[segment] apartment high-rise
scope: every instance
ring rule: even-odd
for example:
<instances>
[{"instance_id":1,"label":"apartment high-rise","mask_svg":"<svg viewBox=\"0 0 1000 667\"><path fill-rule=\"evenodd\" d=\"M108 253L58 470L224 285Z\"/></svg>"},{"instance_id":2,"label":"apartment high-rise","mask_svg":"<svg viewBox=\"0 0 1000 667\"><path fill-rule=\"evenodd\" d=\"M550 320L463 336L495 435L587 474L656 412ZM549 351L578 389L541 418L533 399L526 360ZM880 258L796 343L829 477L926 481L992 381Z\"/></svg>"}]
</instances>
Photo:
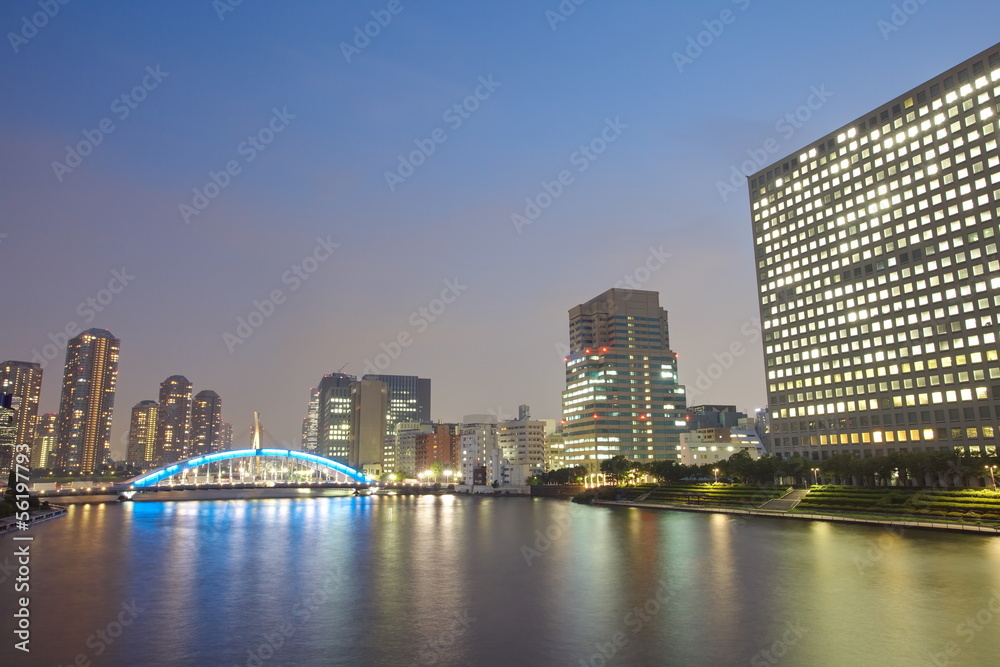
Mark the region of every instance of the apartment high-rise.
<instances>
[{"instance_id":1,"label":"apartment high-rise","mask_svg":"<svg viewBox=\"0 0 1000 667\"><path fill-rule=\"evenodd\" d=\"M431 420L431 380L414 376L368 374L361 379L380 381L386 383L388 391L388 410L387 424L390 429L397 424L407 422L425 422Z\"/></svg>"},{"instance_id":2,"label":"apartment high-rise","mask_svg":"<svg viewBox=\"0 0 1000 667\"><path fill-rule=\"evenodd\" d=\"M179 375L172 375L162 382L160 387L155 448L156 463L170 463L188 458L191 454L191 436L192 384L186 377Z\"/></svg>"},{"instance_id":3,"label":"apartment high-rise","mask_svg":"<svg viewBox=\"0 0 1000 667\"><path fill-rule=\"evenodd\" d=\"M488 471L499 467L500 459L500 451L497 445L497 425L495 417L488 415L469 415L464 418L459 430L461 457L461 478L464 484L477 484L484 485L492 482L496 478L489 478Z\"/></svg>"},{"instance_id":4,"label":"apartment high-rise","mask_svg":"<svg viewBox=\"0 0 1000 667\"><path fill-rule=\"evenodd\" d=\"M532 475L539 475L545 472L545 433L546 427L544 422L530 419L528 406L522 405L519 409L518 419L502 421L497 426L497 445L501 451L503 458L513 465L528 465Z\"/></svg>"},{"instance_id":5,"label":"apartment high-rise","mask_svg":"<svg viewBox=\"0 0 1000 667\"><path fill-rule=\"evenodd\" d=\"M317 421L317 454L348 465L350 457L351 393L351 384L357 380L355 376L339 373L327 374L322 378L318 388Z\"/></svg>"},{"instance_id":6,"label":"apartment high-rise","mask_svg":"<svg viewBox=\"0 0 1000 667\"><path fill-rule=\"evenodd\" d=\"M685 412L686 400L684 388L678 384L676 353L670 350L667 313L660 305L657 291L612 289L570 310L570 354L566 358L566 388L563 394L564 448L566 464L570 466L582 465L597 471L601 460L621 455L635 461L678 459L680 434L686 430Z\"/></svg>"},{"instance_id":7,"label":"apartment high-rise","mask_svg":"<svg viewBox=\"0 0 1000 667\"><path fill-rule=\"evenodd\" d=\"M151 400L144 400L132 407L128 439L126 461L131 464L138 465L149 464L156 460L155 446L157 426L158 404Z\"/></svg>"},{"instance_id":8,"label":"apartment high-rise","mask_svg":"<svg viewBox=\"0 0 1000 667\"><path fill-rule=\"evenodd\" d=\"M42 375L42 369L39 363L18 361L5 361L0 366L0 394L7 394L13 396L12 406L15 410L13 444L33 444L38 420L38 412Z\"/></svg>"},{"instance_id":9,"label":"apartment high-rise","mask_svg":"<svg viewBox=\"0 0 1000 667\"><path fill-rule=\"evenodd\" d=\"M221 413L222 409L222 401L218 394L211 390L201 390L194 398L192 406L191 455L196 456L222 451L221 429L222 425Z\"/></svg>"},{"instance_id":10,"label":"apartment high-rise","mask_svg":"<svg viewBox=\"0 0 1000 667\"><path fill-rule=\"evenodd\" d=\"M387 433L388 393L386 382L370 379L364 379L350 384L350 453L348 459L348 465L360 471L365 471L366 465L371 472L366 474L381 474L384 440Z\"/></svg>"},{"instance_id":11,"label":"apartment high-rise","mask_svg":"<svg viewBox=\"0 0 1000 667\"><path fill-rule=\"evenodd\" d=\"M104 464L109 456L112 418L119 360L120 342L109 331L95 328L84 331L68 342L59 410L56 466L86 472L94 471Z\"/></svg>"},{"instance_id":12,"label":"apartment high-rise","mask_svg":"<svg viewBox=\"0 0 1000 667\"><path fill-rule=\"evenodd\" d=\"M234 428L231 423L223 421L220 426L220 447L219 451L229 451L233 449L234 433Z\"/></svg>"},{"instance_id":13,"label":"apartment high-rise","mask_svg":"<svg viewBox=\"0 0 1000 667\"><path fill-rule=\"evenodd\" d=\"M817 461L843 453L866 457L902 451L956 450L994 455L1000 418L1000 369L997 327L1000 322L1000 259L997 240L1000 229L1000 154L997 141L1000 104L1000 45L996 45L863 115L749 177L755 255L774 452L780 456L803 455Z\"/></svg>"},{"instance_id":14,"label":"apartment high-rise","mask_svg":"<svg viewBox=\"0 0 1000 667\"><path fill-rule=\"evenodd\" d=\"M51 467L54 463L54 454L57 442L58 422L56 413L46 413L39 417L35 438L32 448L30 464L33 469L43 469Z\"/></svg>"}]
</instances>

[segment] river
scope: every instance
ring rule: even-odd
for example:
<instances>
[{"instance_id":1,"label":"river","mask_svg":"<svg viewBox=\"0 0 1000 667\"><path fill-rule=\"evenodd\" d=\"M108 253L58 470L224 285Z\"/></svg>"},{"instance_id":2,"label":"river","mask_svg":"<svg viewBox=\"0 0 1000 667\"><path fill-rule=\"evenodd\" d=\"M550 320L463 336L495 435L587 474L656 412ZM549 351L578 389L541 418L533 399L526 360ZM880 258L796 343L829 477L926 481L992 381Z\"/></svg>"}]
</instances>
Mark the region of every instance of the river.
<instances>
[{"instance_id":1,"label":"river","mask_svg":"<svg viewBox=\"0 0 1000 667\"><path fill-rule=\"evenodd\" d=\"M155 666L498 665L634 666L767 665L996 665L1000 624L1000 539L990 537L724 515L581 506L549 499L436 496L383 496L71 505L67 515L30 529L30 654L14 650L15 549L26 543L0 537L0 596L4 665L151 667Z\"/></svg>"}]
</instances>

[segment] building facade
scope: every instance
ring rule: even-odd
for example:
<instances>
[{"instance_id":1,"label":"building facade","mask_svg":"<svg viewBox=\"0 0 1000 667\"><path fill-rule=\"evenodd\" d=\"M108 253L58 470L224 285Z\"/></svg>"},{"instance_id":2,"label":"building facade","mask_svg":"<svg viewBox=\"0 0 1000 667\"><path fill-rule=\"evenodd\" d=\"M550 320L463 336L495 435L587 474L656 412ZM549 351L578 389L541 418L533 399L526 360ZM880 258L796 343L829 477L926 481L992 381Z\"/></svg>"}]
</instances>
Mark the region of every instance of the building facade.
<instances>
[{"instance_id":1,"label":"building facade","mask_svg":"<svg viewBox=\"0 0 1000 667\"><path fill-rule=\"evenodd\" d=\"M310 396L307 409L307 415L303 419L301 440L301 444L303 451L315 453L318 447L318 427L319 405L319 388L312 388L310 391Z\"/></svg>"},{"instance_id":2,"label":"building facade","mask_svg":"<svg viewBox=\"0 0 1000 667\"><path fill-rule=\"evenodd\" d=\"M658 293L652 291L612 289L570 310L570 354L566 358L566 388L563 395L564 442L566 463L570 466L583 465L596 473L602 460L622 455L636 462L679 458L680 434L687 430L685 416L686 402L684 389L678 382L676 354L670 349L667 312L659 306Z\"/></svg>"},{"instance_id":3,"label":"building facade","mask_svg":"<svg viewBox=\"0 0 1000 667\"><path fill-rule=\"evenodd\" d=\"M317 446L317 454L348 465L350 457L351 393L351 384L357 380L355 376L339 373L324 375L318 387Z\"/></svg>"},{"instance_id":4,"label":"building facade","mask_svg":"<svg viewBox=\"0 0 1000 667\"><path fill-rule=\"evenodd\" d=\"M502 421L497 426L497 445L504 460L512 465L527 465L530 475L540 475L545 472L545 439L546 423L540 420L534 421L530 419L528 406L522 405L519 409L519 419Z\"/></svg>"},{"instance_id":5,"label":"building facade","mask_svg":"<svg viewBox=\"0 0 1000 667\"><path fill-rule=\"evenodd\" d=\"M58 416L54 413L46 413L39 417L35 438L31 453L31 468L36 469L45 469L54 466L55 450L57 441L58 425Z\"/></svg>"},{"instance_id":6,"label":"building facade","mask_svg":"<svg viewBox=\"0 0 1000 667\"><path fill-rule=\"evenodd\" d=\"M218 394L211 390L201 390L194 398L192 408L191 455L195 456L208 454L223 451L221 430L222 426L222 401Z\"/></svg>"},{"instance_id":7,"label":"building facade","mask_svg":"<svg viewBox=\"0 0 1000 667\"><path fill-rule=\"evenodd\" d=\"M431 380L414 376L367 374L362 379L385 382L388 392L388 403L387 424L390 429L400 423L427 422L431 420Z\"/></svg>"},{"instance_id":8,"label":"building facade","mask_svg":"<svg viewBox=\"0 0 1000 667\"><path fill-rule=\"evenodd\" d=\"M348 465L358 470L363 470L366 465L373 474L382 466L384 440L387 432L388 392L386 383L378 380L364 379L350 384L350 444Z\"/></svg>"},{"instance_id":9,"label":"building facade","mask_svg":"<svg viewBox=\"0 0 1000 667\"><path fill-rule=\"evenodd\" d=\"M128 439L126 459L128 463L141 466L153 463L156 459L156 452L155 448L159 405L153 400L144 400L132 407Z\"/></svg>"},{"instance_id":10,"label":"building facade","mask_svg":"<svg viewBox=\"0 0 1000 667\"><path fill-rule=\"evenodd\" d=\"M18 361L5 361L0 366L0 394L7 394L13 397L12 408L16 410L13 439L10 444L26 444L31 445L34 439L38 422L38 413L42 376L42 369L39 363Z\"/></svg>"},{"instance_id":11,"label":"building facade","mask_svg":"<svg viewBox=\"0 0 1000 667\"><path fill-rule=\"evenodd\" d=\"M119 359L120 341L107 330L89 329L68 341L59 409L56 466L82 472L91 472L98 469L107 461L110 454L111 429Z\"/></svg>"},{"instance_id":12,"label":"building facade","mask_svg":"<svg viewBox=\"0 0 1000 667\"><path fill-rule=\"evenodd\" d=\"M160 386L155 453L156 463L170 463L188 458L191 454L191 434L192 384L185 376L173 375L163 381Z\"/></svg>"},{"instance_id":13,"label":"building facade","mask_svg":"<svg viewBox=\"0 0 1000 667\"><path fill-rule=\"evenodd\" d=\"M994 455L1000 416L1000 368L997 326L1000 322L1000 258L997 238L1000 221L1000 154L996 140L1000 92L1000 47L994 46L852 121L748 178L771 424L771 446L776 454L822 460L839 453L867 457L902 451L956 451Z\"/></svg>"}]
</instances>

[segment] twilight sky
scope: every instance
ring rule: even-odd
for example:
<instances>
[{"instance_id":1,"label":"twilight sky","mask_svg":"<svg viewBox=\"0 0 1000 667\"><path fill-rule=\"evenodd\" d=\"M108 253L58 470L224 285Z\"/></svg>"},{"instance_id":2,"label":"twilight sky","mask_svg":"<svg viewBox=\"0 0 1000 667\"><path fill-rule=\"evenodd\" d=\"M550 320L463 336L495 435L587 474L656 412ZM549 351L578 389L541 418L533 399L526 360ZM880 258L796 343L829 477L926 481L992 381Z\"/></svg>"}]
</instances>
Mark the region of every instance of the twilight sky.
<instances>
[{"instance_id":1,"label":"twilight sky","mask_svg":"<svg viewBox=\"0 0 1000 667\"><path fill-rule=\"evenodd\" d=\"M910 16L886 2L851 0L824 3L748 0L682 2L579 0L489 3L395 1L270 3L208 0L149 3L12 0L0 6L2 102L0 106L0 323L0 359L47 358L41 409L57 409L66 327L105 327L122 340L112 455L122 458L131 405L157 396L159 382L176 373L222 395L224 417L244 440L255 408L276 440L297 444L310 386L336 370L419 375L433 380L433 417L451 422L473 412L515 416L518 403L529 403L535 418L559 418L568 309L617 284L660 291L684 383L703 387L692 400L762 408L765 396L746 186L722 197L719 185L772 138L779 147L767 165L997 42L1000 7L994 0L904 1ZM813 95L806 122L785 120Z\"/></svg>"}]
</instances>

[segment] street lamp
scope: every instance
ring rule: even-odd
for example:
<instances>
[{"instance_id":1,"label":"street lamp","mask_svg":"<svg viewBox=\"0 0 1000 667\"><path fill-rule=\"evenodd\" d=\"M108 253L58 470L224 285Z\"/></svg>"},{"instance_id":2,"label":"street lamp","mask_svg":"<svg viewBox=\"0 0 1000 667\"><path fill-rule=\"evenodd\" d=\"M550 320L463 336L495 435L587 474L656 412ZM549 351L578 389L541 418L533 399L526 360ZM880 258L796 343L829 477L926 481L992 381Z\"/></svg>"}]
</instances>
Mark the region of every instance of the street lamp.
<instances>
[{"instance_id":1,"label":"street lamp","mask_svg":"<svg viewBox=\"0 0 1000 667\"><path fill-rule=\"evenodd\" d=\"M812 471L814 479L814 485L819 483L818 482L817 475L820 469L818 468L811 468Z\"/></svg>"},{"instance_id":2,"label":"street lamp","mask_svg":"<svg viewBox=\"0 0 1000 667\"><path fill-rule=\"evenodd\" d=\"M713 471L715 475L715 483L718 483L718 476L719 470L718 468L714 468Z\"/></svg>"},{"instance_id":3,"label":"street lamp","mask_svg":"<svg viewBox=\"0 0 1000 667\"><path fill-rule=\"evenodd\" d=\"M991 479L993 484L994 490L997 490L997 484L995 476L995 471L997 467L996 465L991 465L993 466L987 465L989 466L984 466L990 471Z\"/></svg>"}]
</instances>

